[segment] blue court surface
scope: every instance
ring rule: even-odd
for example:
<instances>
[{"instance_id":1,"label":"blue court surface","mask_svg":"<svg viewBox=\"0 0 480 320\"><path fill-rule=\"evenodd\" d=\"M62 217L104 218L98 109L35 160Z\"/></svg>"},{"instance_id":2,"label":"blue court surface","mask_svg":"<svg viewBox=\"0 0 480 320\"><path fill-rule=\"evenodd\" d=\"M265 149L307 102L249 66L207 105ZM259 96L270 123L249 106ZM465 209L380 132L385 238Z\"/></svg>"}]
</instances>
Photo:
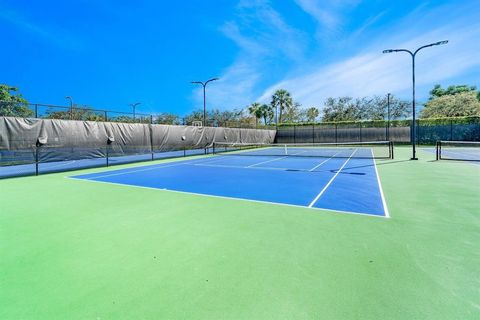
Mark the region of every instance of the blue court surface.
<instances>
[{"instance_id":1,"label":"blue court surface","mask_svg":"<svg viewBox=\"0 0 480 320\"><path fill-rule=\"evenodd\" d=\"M95 173L74 176L70 178L148 188L195 194L297 206L315 209L324 209L346 213L362 214L383 217L389 217L374 159L349 157L337 158L278 156L251 156L230 154L212 156L191 160L187 160Z\"/></svg>"}]
</instances>

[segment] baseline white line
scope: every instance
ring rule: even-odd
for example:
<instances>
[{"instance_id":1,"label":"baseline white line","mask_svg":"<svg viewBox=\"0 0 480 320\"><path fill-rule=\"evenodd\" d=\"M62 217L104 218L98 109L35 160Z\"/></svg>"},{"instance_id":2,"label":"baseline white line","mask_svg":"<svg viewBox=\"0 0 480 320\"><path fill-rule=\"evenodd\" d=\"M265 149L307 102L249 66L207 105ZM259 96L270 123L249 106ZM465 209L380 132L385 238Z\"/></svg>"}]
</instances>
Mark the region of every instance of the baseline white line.
<instances>
[{"instance_id":1,"label":"baseline white line","mask_svg":"<svg viewBox=\"0 0 480 320\"><path fill-rule=\"evenodd\" d=\"M83 181L95 183L116 185L123 187L131 187L144 189L162 191L190 195L212 198L215 198L231 200L246 202L251 202L255 203L275 205L298 208L324 211L343 214L356 215L366 216L380 218L385 218L385 216L358 212L337 210L325 208L320 208L310 207L299 205L258 200L221 196L206 194L191 192L174 190L165 188L159 188L142 186L136 185L111 182L106 181L85 179L81 178L65 177L65 178L78 181Z\"/></svg>"},{"instance_id":2,"label":"baseline white line","mask_svg":"<svg viewBox=\"0 0 480 320\"><path fill-rule=\"evenodd\" d=\"M377 179L378 185L380 192L383 206L385 215L386 218L390 218L389 212L387 206L386 200L384 196L383 190L378 172L376 162L376 160L373 154L373 150L371 148L371 153L373 158L374 166Z\"/></svg>"},{"instance_id":3,"label":"baseline white line","mask_svg":"<svg viewBox=\"0 0 480 320\"><path fill-rule=\"evenodd\" d=\"M315 197L309 205L308 207L310 208L314 207L313 206L319 199L331 184L338 175L349 161L356 152L359 149L355 149L355 150L350 156L343 164L339 170L337 172L329 181L316 197Z\"/></svg>"}]
</instances>

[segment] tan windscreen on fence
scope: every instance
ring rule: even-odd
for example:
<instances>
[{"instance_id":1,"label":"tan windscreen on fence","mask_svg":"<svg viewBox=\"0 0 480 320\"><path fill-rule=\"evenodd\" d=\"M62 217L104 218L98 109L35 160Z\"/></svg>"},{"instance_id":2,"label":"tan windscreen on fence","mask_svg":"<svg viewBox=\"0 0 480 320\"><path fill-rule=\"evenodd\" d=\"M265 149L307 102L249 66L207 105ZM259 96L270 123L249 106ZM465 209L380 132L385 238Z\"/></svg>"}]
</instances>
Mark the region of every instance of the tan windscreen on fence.
<instances>
[{"instance_id":1,"label":"tan windscreen on fence","mask_svg":"<svg viewBox=\"0 0 480 320\"><path fill-rule=\"evenodd\" d=\"M170 125L120 123L114 122L75 121L51 119L36 119L5 117L0 117L0 167L13 166L36 163L45 163L108 158L116 160L123 163L143 160L154 159L201 154L216 142L247 143L272 143L275 138L275 130L246 129L213 127L201 127Z\"/></svg>"}]
</instances>

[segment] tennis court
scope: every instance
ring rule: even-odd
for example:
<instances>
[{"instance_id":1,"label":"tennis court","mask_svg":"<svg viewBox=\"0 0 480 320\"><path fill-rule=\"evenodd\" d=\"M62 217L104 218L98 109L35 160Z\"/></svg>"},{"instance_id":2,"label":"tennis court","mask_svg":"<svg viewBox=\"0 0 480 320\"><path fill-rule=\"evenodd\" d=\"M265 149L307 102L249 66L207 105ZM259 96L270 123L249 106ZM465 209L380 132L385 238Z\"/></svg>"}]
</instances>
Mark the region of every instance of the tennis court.
<instances>
[{"instance_id":1,"label":"tennis court","mask_svg":"<svg viewBox=\"0 0 480 320\"><path fill-rule=\"evenodd\" d=\"M410 161L411 147L395 146L393 160L386 145L357 145L317 148L313 145L216 145L215 154L131 164L0 180L0 253L0 319L379 319L478 319L479 303L478 293L480 256L478 250L480 222L478 196L480 192L480 167L463 161L435 161L435 153L418 149L420 161Z\"/></svg>"},{"instance_id":2,"label":"tennis court","mask_svg":"<svg viewBox=\"0 0 480 320\"><path fill-rule=\"evenodd\" d=\"M127 169L73 176L73 178L91 181L111 183L212 196L258 201L351 213L388 217L388 212L376 167L375 158L390 158L391 146L387 141L373 143L341 144L327 145L321 144L291 145L216 145L217 154L210 158L198 160L180 161L163 165L153 165L135 169Z\"/></svg>"}]
</instances>

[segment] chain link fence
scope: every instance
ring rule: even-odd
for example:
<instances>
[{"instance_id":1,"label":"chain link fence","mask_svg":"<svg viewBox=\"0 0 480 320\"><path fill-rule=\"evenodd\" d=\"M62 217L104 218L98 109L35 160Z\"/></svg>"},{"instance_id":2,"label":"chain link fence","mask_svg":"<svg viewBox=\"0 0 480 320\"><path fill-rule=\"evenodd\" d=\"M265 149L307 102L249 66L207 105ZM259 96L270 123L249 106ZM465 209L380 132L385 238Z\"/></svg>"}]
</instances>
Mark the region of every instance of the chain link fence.
<instances>
[{"instance_id":1,"label":"chain link fence","mask_svg":"<svg viewBox=\"0 0 480 320\"><path fill-rule=\"evenodd\" d=\"M397 143L410 143L412 134L412 120L405 120L385 121L338 122L331 122L311 124L285 124L279 125L277 129L276 140L277 143L309 143L332 142L336 143L345 142L390 141ZM461 117L457 118L427 119L420 119L416 121L416 126L417 143L422 144L435 144L438 140L459 141L480 141L480 117Z\"/></svg>"},{"instance_id":2,"label":"chain link fence","mask_svg":"<svg viewBox=\"0 0 480 320\"><path fill-rule=\"evenodd\" d=\"M200 121L205 127L247 128L256 129L275 129L275 125L265 125L260 123L252 118L233 119L215 118L210 118L203 124L203 117L182 117L169 114L169 119L166 119L160 115L128 112L113 111L96 109L86 106L75 105L71 107L45 104L25 104L16 102L0 101L0 116L45 119L52 119L86 121L114 122L131 123L158 124L183 125L191 125L196 121Z\"/></svg>"}]
</instances>

